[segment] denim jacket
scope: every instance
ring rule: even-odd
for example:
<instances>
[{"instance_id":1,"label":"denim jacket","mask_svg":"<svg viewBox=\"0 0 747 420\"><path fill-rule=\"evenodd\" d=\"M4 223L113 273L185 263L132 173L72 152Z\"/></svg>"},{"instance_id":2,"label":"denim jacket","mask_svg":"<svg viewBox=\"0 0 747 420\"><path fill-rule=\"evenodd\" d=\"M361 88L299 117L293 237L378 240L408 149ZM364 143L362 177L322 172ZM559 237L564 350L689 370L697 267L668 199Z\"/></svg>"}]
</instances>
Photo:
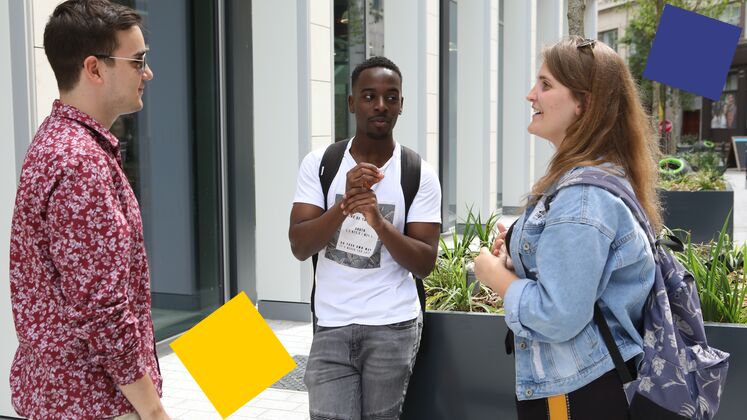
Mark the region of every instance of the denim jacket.
<instances>
[{"instance_id":1,"label":"denim jacket","mask_svg":"<svg viewBox=\"0 0 747 420\"><path fill-rule=\"evenodd\" d=\"M516 375L516 393L519 400L536 399L570 392L579 389L615 367L593 318L594 303L598 301L621 353L626 361L642 353L642 338L637 330L641 327L643 306L654 281L655 263L646 235L622 200L603 189L587 185L575 185L560 189L547 210L544 196L533 206L527 208L514 227L509 243L509 252L519 279L511 284L505 295L504 302L507 326L514 332ZM591 166L570 171L601 170Z\"/></svg>"}]
</instances>

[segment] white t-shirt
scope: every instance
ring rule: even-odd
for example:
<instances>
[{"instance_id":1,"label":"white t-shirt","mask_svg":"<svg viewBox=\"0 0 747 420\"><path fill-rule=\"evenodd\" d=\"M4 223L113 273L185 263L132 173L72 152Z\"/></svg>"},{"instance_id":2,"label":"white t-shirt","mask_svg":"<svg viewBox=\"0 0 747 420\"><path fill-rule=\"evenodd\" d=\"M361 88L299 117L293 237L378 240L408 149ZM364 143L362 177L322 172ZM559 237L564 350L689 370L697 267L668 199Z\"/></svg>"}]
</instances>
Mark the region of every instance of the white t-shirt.
<instances>
[{"instance_id":1,"label":"white t-shirt","mask_svg":"<svg viewBox=\"0 0 747 420\"><path fill-rule=\"evenodd\" d=\"M415 283L410 272L396 262L360 213L348 216L330 241L319 253L315 301L315 309L319 326L333 327L353 324L374 325L385 325L415 318L420 310ZM400 182L401 162L401 146L396 142L393 156L380 170L384 172L384 178L373 186L382 215L400 231L404 232L405 217L404 210L404 197ZM440 223L441 190L437 175L428 163L421 159L421 175L419 189L409 210L408 222ZM319 168L324 150L310 152L301 163L294 203L305 203L325 208L319 173ZM327 197L327 208L331 208L344 195L347 172L357 164L350 153L351 140L348 144L338 172L332 182Z\"/></svg>"}]
</instances>

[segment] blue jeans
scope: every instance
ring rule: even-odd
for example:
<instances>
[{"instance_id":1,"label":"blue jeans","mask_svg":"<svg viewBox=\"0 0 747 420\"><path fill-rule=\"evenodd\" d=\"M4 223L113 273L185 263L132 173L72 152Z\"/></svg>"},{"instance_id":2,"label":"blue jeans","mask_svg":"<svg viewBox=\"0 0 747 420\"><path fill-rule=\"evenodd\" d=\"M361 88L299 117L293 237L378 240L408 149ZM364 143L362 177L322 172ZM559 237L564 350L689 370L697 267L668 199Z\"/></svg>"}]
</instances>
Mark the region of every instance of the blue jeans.
<instances>
[{"instance_id":1,"label":"blue jeans","mask_svg":"<svg viewBox=\"0 0 747 420\"><path fill-rule=\"evenodd\" d=\"M310 415L312 420L399 419L409 379L413 368L421 337L422 327L422 313L416 319L383 326L353 325L332 328L317 326L313 340L304 380L308 390Z\"/></svg>"}]
</instances>

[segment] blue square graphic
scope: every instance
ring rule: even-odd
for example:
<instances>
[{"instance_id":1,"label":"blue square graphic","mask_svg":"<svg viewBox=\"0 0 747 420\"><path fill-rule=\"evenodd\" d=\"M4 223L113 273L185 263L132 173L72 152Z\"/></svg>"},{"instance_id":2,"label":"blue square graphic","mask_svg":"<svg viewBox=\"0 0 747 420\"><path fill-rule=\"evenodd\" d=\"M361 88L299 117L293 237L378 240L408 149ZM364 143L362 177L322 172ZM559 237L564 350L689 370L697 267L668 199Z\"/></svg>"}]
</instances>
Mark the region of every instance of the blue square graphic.
<instances>
[{"instance_id":1,"label":"blue square graphic","mask_svg":"<svg viewBox=\"0 0 747 420\"><path fill-rule=\"evenodd\" d=\"M665 5L656 35L643 73L644 77L717 101L719 100L740 36L741 28L689 11L669 5Z\"/></svg>"}]
</instances>

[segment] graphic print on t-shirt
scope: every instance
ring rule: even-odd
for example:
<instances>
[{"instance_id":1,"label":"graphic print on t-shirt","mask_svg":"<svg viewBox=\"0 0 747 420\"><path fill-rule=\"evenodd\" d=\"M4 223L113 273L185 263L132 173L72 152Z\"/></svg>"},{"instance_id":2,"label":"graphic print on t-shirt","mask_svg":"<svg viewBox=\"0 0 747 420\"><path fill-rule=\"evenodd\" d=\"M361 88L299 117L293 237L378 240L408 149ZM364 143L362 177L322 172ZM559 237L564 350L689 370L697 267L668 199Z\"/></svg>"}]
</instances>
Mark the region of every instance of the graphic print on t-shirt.
<instances>
[{"instance_id":1,"label":"graphic print on t-shirt","mask_svg":"<svg viewBox=\"0 0 747 420\"><path fill-rule=\"evenodd\" d=\"M373 228L367 223L364 216L358 212L346 217L341 226L326 246L325 257L347 267L363 269L379 268L381 263L381 250L382 244ZM395 205L378 203L378 207L383 217L392 224L394 219ZM335 200L336 204L342 200L342 194L337 194Z\"/></svg>"}]
</instances>

